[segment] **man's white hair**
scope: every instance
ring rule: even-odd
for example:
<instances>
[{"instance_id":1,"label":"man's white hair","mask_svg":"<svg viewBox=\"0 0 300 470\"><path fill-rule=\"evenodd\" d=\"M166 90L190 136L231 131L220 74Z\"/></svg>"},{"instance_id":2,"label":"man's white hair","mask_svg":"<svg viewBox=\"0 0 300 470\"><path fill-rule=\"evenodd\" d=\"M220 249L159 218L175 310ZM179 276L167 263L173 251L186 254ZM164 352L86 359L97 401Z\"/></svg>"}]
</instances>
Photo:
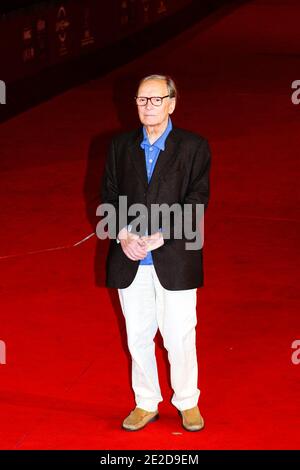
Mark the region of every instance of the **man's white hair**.
<instances>
[{"instance_id":1,"label":"man's white hair","mask_svg":"<svg viewBox=\"0 0 300 470\"><path fill-rule=\"evenodd\" d=\"M178 97L178 92L177 87L174 81L169 75L153 74L142 78L138 84L138 88L140 87L143 82L150 80L164 80L166 83L168 91L168 93L170 96L170 98L174 98L177 99Z\"/></svg>"}]
</instances>

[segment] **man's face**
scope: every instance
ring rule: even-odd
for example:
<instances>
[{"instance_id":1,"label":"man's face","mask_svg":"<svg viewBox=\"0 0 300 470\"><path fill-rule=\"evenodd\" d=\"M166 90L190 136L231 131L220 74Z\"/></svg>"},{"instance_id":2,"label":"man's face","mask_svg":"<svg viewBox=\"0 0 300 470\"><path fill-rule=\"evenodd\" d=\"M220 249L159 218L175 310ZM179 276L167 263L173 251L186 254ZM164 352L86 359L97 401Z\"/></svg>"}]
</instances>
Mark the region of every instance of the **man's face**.
<instances>
[{"instance_id":1,"label":"man's face","mask_svg":"<svg viewBox=\"0 0 300 470\"><path fill-rule=\"evenodd\" d=\"M160 125L163 123L167 123L169 114L172 114L175 108L176 102L175 98L170 98L168 97L163 99L162 104L158 106L153 105L149 99L147 105L143 106L137 106L140 120L145 126L153 126ZM154 80L147 80L141 84L136 95L142 97L162 97L168 94L168 89L165 80Z\"/></svg>"}]
</instances>

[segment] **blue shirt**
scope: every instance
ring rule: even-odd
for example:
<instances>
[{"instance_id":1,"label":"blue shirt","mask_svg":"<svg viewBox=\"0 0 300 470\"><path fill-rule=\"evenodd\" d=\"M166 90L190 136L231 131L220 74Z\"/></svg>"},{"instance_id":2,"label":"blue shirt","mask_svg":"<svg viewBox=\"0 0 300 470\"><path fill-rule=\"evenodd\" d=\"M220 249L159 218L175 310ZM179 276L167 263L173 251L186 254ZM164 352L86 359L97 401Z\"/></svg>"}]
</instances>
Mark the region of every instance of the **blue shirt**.
<instances>
[{"instance_id":1,"label":"blue shirt","mask_svg":"<svg viewBox=\"0 0 300 470\"><path fill-rule=\"evenodd\" d=\"M169 133L172 129L172 121L169 115L168 124L165 130L161 136L152 144L150 144L146 130L145 126L143 126L143 132L144 138L140 145L144 149L148 182L149 183L153 173L155 165L157 161L160 151L165 149L165 142L167 137ZM146 256L146 257L140 260L140 264L147 265L153 264L153 261L151 251L149 251Z\"/></svg>"}]
</instances>

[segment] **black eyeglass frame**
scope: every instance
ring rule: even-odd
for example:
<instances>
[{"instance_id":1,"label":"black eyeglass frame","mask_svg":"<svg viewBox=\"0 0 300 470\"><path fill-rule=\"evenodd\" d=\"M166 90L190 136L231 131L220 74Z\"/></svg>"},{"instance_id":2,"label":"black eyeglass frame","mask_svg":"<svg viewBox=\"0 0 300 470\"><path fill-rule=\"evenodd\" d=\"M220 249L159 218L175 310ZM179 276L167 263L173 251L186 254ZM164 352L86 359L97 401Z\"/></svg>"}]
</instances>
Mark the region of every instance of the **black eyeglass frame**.
<instances>
[{"instance_id":1,"label":"black eyeglass frame","mask_svg":"<svg viewBox=\"0 0 300 470\"><path fill-rule=\"evenodd\" d=\"M170 97L170 94L169 94L162 97L158 96L148 97L140 96L136 96L134 97L135 101L139 98L142 98L147 100L145 104L138 104L136 101L136 105L139 106L147 106L148 102L149 99L151 103L154 106L161 106L164 98ZM160 104L154 104L152 101L152 99L156 99L158 98L162 99L161 100Z\"/></svg>"}]
</instances>

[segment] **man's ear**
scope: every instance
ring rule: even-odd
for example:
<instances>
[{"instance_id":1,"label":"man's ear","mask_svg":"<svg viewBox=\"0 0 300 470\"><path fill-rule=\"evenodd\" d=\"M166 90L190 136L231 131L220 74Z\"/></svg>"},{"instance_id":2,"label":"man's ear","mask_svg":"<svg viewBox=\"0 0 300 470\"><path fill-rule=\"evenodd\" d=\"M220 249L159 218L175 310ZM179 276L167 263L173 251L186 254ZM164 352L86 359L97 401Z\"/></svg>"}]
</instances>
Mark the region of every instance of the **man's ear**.
<instances>
[{"instance_id":1,"label":"man's ear","mask_svg":"<svg viewBox=\"0 0 300 470\"><path fill-rule=\"evenodd\" d=\"M176 100L175 98L171 98L170 102L171 100L171 102L169 106L169 114L172 114L175 109L176 105Z\"/></svg>"}]
</instances>

